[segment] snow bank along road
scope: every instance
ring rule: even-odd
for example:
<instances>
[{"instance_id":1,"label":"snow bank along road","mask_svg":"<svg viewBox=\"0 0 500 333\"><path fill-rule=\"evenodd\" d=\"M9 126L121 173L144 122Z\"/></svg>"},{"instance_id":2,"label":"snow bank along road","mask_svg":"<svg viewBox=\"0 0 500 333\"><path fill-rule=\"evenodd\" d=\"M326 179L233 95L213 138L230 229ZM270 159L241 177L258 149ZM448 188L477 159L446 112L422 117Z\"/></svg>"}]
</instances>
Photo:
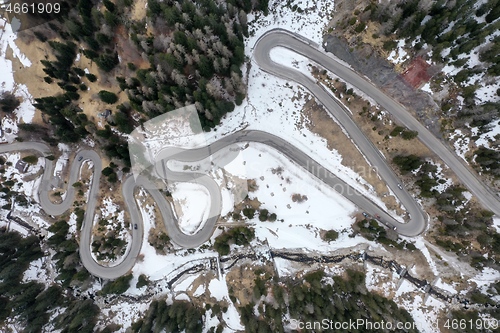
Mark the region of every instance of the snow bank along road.
<instances>
[{"instance_id":1,"label":"snow bank along road","mask_svg":"<svg viewBox=\"0 0 500 333\"><path fill-rule=\"evenodd\" d=\"M279 46L288 48L307 57L328 69L374 98L378 103L392 113L395 118L409 128L419 132L419 138L442 158L487 208L500 216L500 204L492 193L486 189L460 160L402 107L360 76L337 62L300 37L283 30L273 30L266 34L257 42L254 52L254 59L263 70L286 79L295 81L307 88L339 121L372 165L376 165L381 176L398 197L412 217L409 223L400 223L377 205L342 181L304 152L282 139L269 133L254 130L237 132L227 136L203 148L187 150L179 150L175 155L167 158L183 161L199 161L238 142L255 142L267 145L277 150L346 197L369 214L380 216L379 220L396 227L399 233L408 236L416 236L424 231L427 224L426 215L405 189L398 189L398 179L376 147L366 138L350 117L346 111L324 88L296 70L277 64L270 59L269 53L272 48ZM59 204L52 203L49 198L50 182L53 176L53 162L45 158L44 172L39 191L40 205L50 215L61 215L71 207L75 192L71 185L79 178L82 164L90 160L93 164L93 172L85 215L80 237L80 255L83 264L91 274L107 279L113 279L125 274L133 267L141 249L144 232L141 215L133 194L136 187L143 187L153 198L157 204L168 233L173 242L182 247L196 247L209 239L213 232L221 207L220 190L215 182L205 175L164 170L163 177L167 177L170 181L188 181L193 180L207 187L212 199L209 218L195 235L186 235L180 229L170 205L156 187L147 178L140 176L135 180L132 176L123 181L122 192L131 218L132 242L121 262L111 267L100 266L91 256L90 247L93 222L102 167L101 159L95 151L83 150L77 153L71 167L65 199ZM49 147L43 143L33 142L19 142L0 145L0 153L25 150L35 151L45 157L51 154ZM161 165L166 166L168 161L162 161Z\"/></svg>"}]
</instances>

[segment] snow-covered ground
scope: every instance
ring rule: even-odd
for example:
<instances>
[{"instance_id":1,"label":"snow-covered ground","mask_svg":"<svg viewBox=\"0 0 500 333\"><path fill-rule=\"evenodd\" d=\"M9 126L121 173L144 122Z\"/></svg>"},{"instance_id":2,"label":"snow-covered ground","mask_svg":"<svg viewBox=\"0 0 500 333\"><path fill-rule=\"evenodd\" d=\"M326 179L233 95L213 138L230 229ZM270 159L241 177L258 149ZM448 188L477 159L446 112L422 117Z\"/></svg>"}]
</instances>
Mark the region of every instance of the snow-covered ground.
<instances>
[{"instance_id":1,"label":"snow-covered ground","mask_svg":"<svg viewBox=\"0 0 500 333\"><path fill-rule=\"evenodd\" d=\"M494 138L500 136L500 121L496 121L492 122L488 128L489 130L484 133L481 134L479 138L475 141L478 146L484 146L490 148L490 143L498 139Z\"/></svg>"},{"instance_id":2,"label":"snow-covered ground","mask_svg":"<svg viewBox=\"0 0 500 333\"><path fill-rule=\"evenodd\" d=\"M430 252L429 251L425 244L422 235L414 239L415 242L414 245L419 249L426 259L434 275L438 276L439 274L435 263L431 256Z\"/></svg>"},{"instance_id":3,"label":"snow-covered ground","mask_svg":"<svg viewBox=\"0 0 500 333\"><path fill-rule=\"evenodd\" d=\"M17 122L13 119L7 117L3 117L0 121L1 130L0 137L0 143L8 142L9 143L13 142L17 136L18 130L18 126Z\"/></svg>"},{"instance_id":4,"label":"snow-covered ground","mask_svg":"<svg viewBox=\"0 0 500 333\"><path fill-rule=\"evenodd\" d=\"M446 291L447 291L452 294L456 294L457 292L457 291L454 286L444 282L441 278L438 278L434 284L434 286L435 286Z\"/></svg>"},{"instance_id":5,"label":"snow-covered ground","mask_svg":"<svg viewBox=\"0 0 500 333\"><path fill-rule=\"evenodd\" d=\"M375 291L382 294L383 296L391 298L409 312L413 317L416 327L420 332L431 333L438 332L437 327L439 311L445 309L446 305L440 300L436 299L431 296L426 297L425 293L407 280L401 279L399 275L393 271L367 263L369 264L365 264L366 272L366 286L368 290ZM435 286L453 294L457 293L453 286L444 282L439 277L435 282ZM422 252L427 252L426 257L430 264L431 262L427 249ZM416 274L411 269L409 273ZM420 244L424 247L426 245Z\"/></svg>"},{"instance_id":6,"label":"snow-covered ground","mask_svg":"<svg viewBox=\"0 0 500 333\"><path fill-rule=\"evenodd\" d=\"M76 236L77 226L77 215L73 212L72 212L69 217L68 222L69 225L68 234L75 234Z\"/></svg>"},{"instance_id":7,"label":"snow-covered ground","mask_svg":"<svg viewBox=\"0 0 500 333\"><path fill-rule=\"evenodd\" d=\"M420 88L421 90L429 93L432 94L433 92L430 87L430 83L428 82L425 84Z\"/></svg>"},{"instance_id":8,"label":"snow-covered ground","mask_svg":"<svg viewBox=\"0 0 500 333\"><path fill-rule=\"evenodd\" d=\"M391 52L387 59L392 62L396 64L400 64L407 60L409 57L407 53L404 49L405 41L404 39L400 39L402 40L398 40L397 48Z\"/></svg>"},{"instance_id":9,"label":"snow-covered ground","mask_svg":"<svg viewBox=\"0 0 500 333\"><path fill-rule=\"evenodd\" d=\"M484 127L480 135L478 128L470 128L471 132L471 136L468 135L461 130L457 129L449 135L449 139L453 142L456 154L466 161L468 163L465 157L471 150L471 144L474 143L477 147L481 147L481 146L492 149L497 149L490 144L496 140L500 139L500 122L498 119L488 124L490 125ZM471 137L476 137L474 141L471 140Z\"/></svg>"},{"instance_id":10,"label":"snow-covered ground","mask_svg":"<svg viewBox=\"0 0 500 333\"><path fill-rule=\"evenodd\" d=\"M14 57L18 59L22 66L27 67L31 67L31 62L19 49L15 43L17 36L12 30L11 25L8 23L0 16L0 93L7 92L13 92L18 97L22 99L21 105L16 109L15 114L18 120L21 120L26 123L30 123L34 116L35 110L32 104L33 99L26 85L14 81L12 61L6 59L6 54L11 51L13 53Z\"/></svg>"},{"instance_id":11,"label":"snow-covered ground","mask_svg":"<svg viewBox=\"0 0 500 333\"><path fill-rule=\"evenodd\" d=\"M140 190L136 198L140 208L140 212L143 219L144 227L144 232L140 257L133 269L135 279L142 274L148 275L151 280L158 280L176 276L175 272L181 268L186 268L193 263L199 261L205 261L206 259L214 258L216 254L210 251L190 253L188 251L180 250L174 253L170 253L166 255L159 254L154 247L150 245L148 239L149 235L149 231L159 223L163 223L162 219L157 219L155 213L155 207L149 204L143 203L147 196L145 190ZM132 288L132 293L135 292Z\"/></svg>"},{"instance_id":12,"label":"snow-covered ground","mask_svg":"<svg viewBox=\"0 0 500 333\"><path fill-rule=\"evenodd\" d=\"M319 45L321 45L324 35L323 31L326 27L333 13L334 7L334 1L324 0L293 0L286 3L279 0L273 0L268 2L270 10L268 17L259 13L258 15L249 14L248 17L250 36L246 46L252 47L263 32L267 31L274 28L282 28L297 32L313 41ZM302 10L293 11L292 8L295 5ZM245 52L252 52L249 47Z\"/></svg>"},{"instance_id":13,"label":"snow-covered ground","mask_svg":"<svg viewBox=\"0 0 500 333\"><path fill-rule=\"evenodd\" d=\"M44 267L44 262L45 258L40 258L30 263L28 269L24 272L23 281L26 282L33 280L36 280L47 281L51 280L49 276L47 276L47 271Z\"/></svg>"},{"instance_id":14,"label":"snow-covered ground","mask_svg":"<svg viewBox=\"0 0 500 333\"><path fill-rule=\"evenodd\" d=\"M208 133L207 136L214 136L206 141L213 141L222 136L240 129L255 129L268 132L285 139L309 155L357 190L366 195L383 207L385 205L377 196L372 186L351 169L342 164L342 156L335 150L328 149L325 139L313 133L306 128L301 110L309 98L306 91L301 87L295 84L270 75L259 70L255 65L251 67L248 82L248 98L239 106L222 120L220 128L215 132ZM256 168L260 169L259 164L254 164Z\"/></svg>"},{"instance_id":15,"label":"snow-covered ground","mask_svg":"<svg viewBox=\"0 0 500 333\"><path fill-rule=\"evenodd\" d=\"M31 66L31 62L19 49L15 43L17 37L8 22L0 16L0 95L6 92L11 92L20 99L21 105L14 111L12 115L3 117L0 121L0 143L7 142L13 142L17 135L19 121L29 123L34 116L35 110L32 104L32 97L29 93L27 87L23 84L15 82L13 74L13 66L12 61L6 58L8 53L12 52L13 56L18 59L22 66L28 67ZM28 181L23 178L36 173L44 166L43 159L39 159L37 164L29 167L26 174L20 174L14 167L21 155L18 153L5 155L7 161L13 164L7 167L3 176L17 183L11 189L27 196L28 200L32 198L37 201L38 199L37 190L41 180L40 178ZM15 203L13 210L22 214L32 215L39 212L41 208L36 204L30 204L26 208ZM4 225L6 220L7 210L0 209L0 224ZM27 232L24 228L13 223L11 223L9 228L17 230L24 234ZM6 200L0 198L0 206L7 204Z\"/></svg>"},{"instance_id":16,"label":"snow-covered ground","mask_svg":"<svg viewBox=\"0 0 500 333\"><path fill-rule=\"evenodd\" d=\"M279 219L274 222L260 222L257 217L249 222L255 226L257 242L267 241L271 248L286 249L301 249L328 252L365 243L381 248L358 236L349 237L356 207L338 193L326 187L315 178L289 161L279 153L265 146L253 144L242 152L244 168L229 164L226 170L235 175L256 180L258 189L250 193L250 198L257 198L270 213L276 213ZM207 139L214 139L243 128L267 131L288 140L357 189L379 203L374 190L353 171L341 164L342 158L338 152L329 150L324 139L309 131L303 123L301 111L307 100L307 92L297 85L261 72L253 62L248 77L248 98L232 112L226 116L218 130L207 134ZM194 277L186 277L173 286L172 290L167 290L166 283L180 272L197 264L206 264L218 254L208 250L187 251L182 249L162 256L148 242L149 230L162 221L157 219L152 205L143 203L146 196L142 190L137 197L144 223L144 233L140 256L132 271L134 276L127 294L134 296L143 295L147 287L135 288L139 274L146 274L155 285L159 294L175 293L180 300L188 296L181 292L193 287ZM288 8L282 1L271 1L271 13L266 17L249 15L251 37L246 40L246 55L252 57L252 48L259 36L271 28L280 27L299 32L320 45L322 41L322 30L328 22L334 3L328 0L291 2ZM396 295L419 323L421 331L429 331L428 326L435 318L436 314L434 310L442 308L442 304L432 299L422 307L422 296L411 300L406 295L415 290L403 283ZM203 215L204 193L184 184L180 188L180 194L173 192L176 201L187 200L182 203L183 218L181 224L185 231L196 230L196 216ZM218 279L213 279L208 286L197 286L195 294L200 295L208 290L217 300L226 300L231 305L223 317L231 331L243 329L239 320L239 315L229 298L224 275ZM123 326L122 332L147 309L147 303L121 303L101 310ZM277 48L271 56L286 65L308 74L307 61L287 50ZM332 243L323 242L320 237L320 230L336 229L340 237ZM102 216L110 216L118 214L113 203L104 199L105 203L101 211ZM224 212L232 207L231 197L228 192L223 192ZM292 269L282 260L280 272L293 274ZM308 198L302 202L293 202L292 194L299 194ZM370 277L381 273L376 267L368 267ZM208 311L206 317L207 325L216 325ZM303 9L305 13L290 10L294 3ZM435 265L427 251L426 257L434 271ZM1 78L8 84L9 76L2 73ZM196 196L186 195L187 190L197 192ZM22 113L23 120L29 118L29 113ZM377 282L369 280L366 286L372 286ZM388 280L396 276L387 275ZM7 67L2 63L0 70ZM1 51L7 45L3 42ZM221 232L217 230L213 238Z\"/></svg>"},{"instance_id":17,"label":"snow-covered ground","mask_svg":"<svg viewBox=\"0 0 500 333\"><path fill-rule=\"evenodd\" d=\"M429 296L424 303L424 292L406 280L403 280L401 285L394 296L394 301L408 311L412 316L418 330L425 333L431 333L440 332L437 326L438 320L438 313L445 308L445 304L438 300L430 296Z\"/></svg>"},{"instance_id":18,"label":"snow-covered ground","mask_svg":"<svg viewBox=\"0 0 500 333\"><path fill-rule=\"evenodd\" d=\"M366 277L365 284L367 289L371 291L377 291L381 292L384 297L389 297L391 291L397 289L397 280L399 277L395 272L386 270L386 269L368 263L365 264L366 272Z\"/></svg>"},{"instance_id":19,"label":"snow-covered ground","mask_svg":"<svg viewBox=\"0 0 500 333\"><path fill-rule=\"evenodd\" d=\"M58 149L62 152L61 156L57 159L54 169L53 175L56 176L60 176L61 173L64 168L67 164L69 159L69 154L71 153L72 149L67 145L62 143L58 143Z\"/></svg>"},{"instance_id":20,"label":"snow-covered ground","mask_svg":"<svg viewBox=\"0 0 500 333\"><path fill-rule=\"evenodd\" d=\"M451 136L450 134L450 138L454 143L455 151L458 156L459 156L467 162L465 156L468 152L470 150L469 148L470 138L464 135L462 131L457 129Z\"/></svg>"},{"instance_id":21,"label":"snow-covered ground","mask_svg":"<svg viewBox=\"0 0 500 333\"><path fill-rule=\"evenodd\" d=\"M109 234L112 234L114 238L124 240L126 243L123 255L126 255L131 244L132 236L131 238L130 229L125 228L125 211L120 208L110 197L104 197L100 207L100 213L95 214L94 222L94 226L99 225L99 228L104 228L104 231L100 231L99 234L105 236L103 240L108 237ZM118 256L116 260L97 260L96 253L91 250L91 255L96 262L105 263L110 267L119 264L121 261L121 256ZM98 222L102 219L106 221L108 224L102 225ZM95 235L93 232L91 240L91 245L94 241Z\"/></svg>"},{"instance_id":22,"label":"snow-covered ground","mask_svg":"<svg viewBox=\"0 0 500 333\"><path fill-rule=\"evenodd\" d=\"M295 52L285 48L281 47L275 47L270 52L270 56L271 60L281 64L295 69L301 72L314 81L315 79L311 73L310 67L311 61L307 58Z\"/></svg>"},{"instance_id":23,"label":"snow-covered ground","mask_svg":"<svg viewBox=\"0 0 500 333\"><path fill-rule=\"evenodd\" d=\"M360 241L361 237L349 238L348 234L353 220L352 215L356 212L356 207L336 191L326 187L317 179L301 168L292 163L275 150L260 144L252 144L242 152L243 158L246 162L245 166L248 178L256 180L258 189L248 194L250 198L257 198L262 204L261 209L265 208L271 213L276 213L279 221L271 222L259 222L258 217L254 218L257 238L268 241L271 248L305 248L311 250L329 251L338 248L343 248L355 245ZM346 230L340 236L341 240L332 243L322 242L319 236L319 229L327 230L334 229L340 232ZM293 202L292 197L295 193L308 198L302 202ZM228 165L227 170L234 174L238 174L237 165Z\"/></svg>"},{"instance_id":24,"label":"snow-covered ground","mask_svg":"<svg viewBox=\"0 0 500 333\"><path fill-rule=\"evenodd\" d=\"M174 205L178 219L180 229L187 234L194 234L202 227L201 223L207 219L210 207L210 196L208 190L204 187L200 185L192 183L175 183L174 189L171 193L174 200Z\"/></svg>"},{"instance_id":25,"label":"snow-covered ground","mask_svg":"<svg viewBox=\"0 0 500 333\"><path fill-rule=\"evenodd\" d=\"M439 163L435 163L432 161L427 161L430 163L436 166L438 168L437 169L435 173L435 178L438 182L438 185L434 186L431 190L436 190L441 193L445 191L448 187L449 187L454 184L453 183L452 179L448 178L445 177L443 173L443 166ZM442 180L446 181L444 183L440 183L441 179ZM445 164L444 168L448 168ZM432 175L430 174L427 176L431 177Z\"/></svg>"},{"instance_id":26,"label":"snow-covered ground","mask_svg":"<svg viewBox=\"0 0 500 333\"><path fill-rule=\"evenodd\" d=\"M241 331L246 328L241 324L240 319L239 313L233 303L229 297L228 287L226 283L225 276L222 276L220 280L218 279L212 279L207 289L212 297L214 297L219 301L225 301L229 303L228 309L223 315L223 319L227 326L233 331Z\"/></svg>"},{"instance_id":27,"label":"snow-covered ground","mask_svg":"<svg viewBox=\"0 0 500 333\"><path fill-rule=\"evenodd\" d=\"M37 190L41 181L40 177L32 179L34 175L41 171L44 165L44 159L40 158L36 165L29 165L26 173L20 173L15 167L16 163L21 159L21 153L13 153L11 154L2 154L6 162L4 166L5 171L2 175L7 180L11 180L15 183L10 188L11 190L25 196L28 201L27 206L22 205L14 200L14 204L12 207L12 211L21 216L32 216L39 215L40 211L40 206L36 203L38 199ZM7 225L8 221L6 217L9 211L5 209L0 209L0 226ZM11 222L9 227L26 235L27 231L23 227ZM8 204L12 206L12 200L7 201L3 196L0 196L0 207Z\"/></svg>"},{"instance_id":28,"label":"snow-covered ground","mask_svg":"<svg viewBox=\"0 0 500 333\"><path fill-rule=\"evenodd\" d=\"M29 177L28 176L36 174L43 168L44 164L44 158L39 158L36 164L32 165L28 165L27 173L20 173L15 167L16 163L21 159L21 153L14 153L6 155L5 173L3 175L6 179L10 179L15 181L15 185L11 189L14 191L19 192L24 194L28 197L35 197L35 194L38 188L36 185L39 183L37 179L29 181L24 180ZM10 163L10 166L6 164Z\"/></svg>"},{"instance_id":29,"label":"snow-covered ground","mask_svg":"<svg viewBox=\"0 0 500 333\"><path fill-rule=\"evenodd\" d=\"M114 304L104 308L101 308L101 316L106 318L117 324L122 325L122 328L115 332L125 332L125 329L131 326L135 322L141 319L143 314L149 309L150 301L131 301L125 301L118 304Z\"/></svg>"},{"instance_id":30,"label":"snow-covered ground","mask_svg":"<svg viewBox=\"0 0 500 333\"><path fill-rule=\"evenodd\" d=\"M471 282L475 282L478 287L478 288L485 289L492 283L497 281L500 280L500 273L499 271L489 267L484 267L486 268L483 268L482 272L478 274L473 279L472 277ZM485 291L487 290L482 290Z\"/></svg>"},{"instance_id":31,"label":"snow-covered ground","mask_svg":"<svg viewBox=\"0 0 500 333\"><path fill-rule=\"evenodd\" d=\"M500 232L500 218L498 217L494 217L493 220L493 225L496 229L499 234Z\"/></svg>"}]
</instances>

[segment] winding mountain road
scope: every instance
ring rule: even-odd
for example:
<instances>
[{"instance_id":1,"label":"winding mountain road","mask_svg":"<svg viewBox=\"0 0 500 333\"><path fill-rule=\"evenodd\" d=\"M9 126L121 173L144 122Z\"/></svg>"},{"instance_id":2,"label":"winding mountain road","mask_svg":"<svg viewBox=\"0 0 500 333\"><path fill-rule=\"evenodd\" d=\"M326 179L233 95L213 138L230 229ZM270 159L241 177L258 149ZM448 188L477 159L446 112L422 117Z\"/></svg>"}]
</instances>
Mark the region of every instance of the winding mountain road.
<instances>
[{"instance_id":1,"label":"winding mountain road","mask_svg":"<svg viewBox=\"0 0 500 333\"><path fill-rule=\"evenodd\" d=\"M444 163L454 171L458 177L484 207L492 211L495 215L500 216L500 203L499 196L481 182L464 160L458 157L447 144L438 139L429 131L401 105L373 84L367 79L340 63L323 51L319 50L313 41L309 41L303 37L283 29L276 29L268 32L261 37L254 48L254 58L262 70L283 78L295 81L304 86L318 99L324 104L327 110L332 111L324 102L325 96L321 91L325 92L324 88L299 72L276 63L270 59L269 50L275 47L284 47L304 56L330 71L345 81L359 89L369 96L390 113L396 121L402 124L411 130L417 131L419 140L438 156L442 159ZM332 113L352 135L354 129L340 113ZM352 138L361 150L368 150L369 144L360 144L359 138ZM394 185L388 179L384 178L394 191Z\"/></svg>"},{"instance_id":2,"label":"winding mountain road","mask_svg":"<svg viewBox=\"0 0 500 333\"><path fill-rule=\"evenodd\" d=\"M140 176L136 179L131 176L125 179L122 185L122 192L131 220L132 243L123 258L117 265L110 267L101 266L92 258L90 245L102 167L101 159L95 151L83 150L77 153L71 167L65 199L59 204L55 204L49 200L50 182L53 177L53 162L45 158L44 174L39 189L40 204L47 214L56 216L62 214L70 208L73 202L75 191L71 185L79 180L81 167L84 162L89 161L93 162L93 172L85 215L80 236L80 255L83 264L92 275L107 279L114 279L127 273L132 269L141 250L144 231L141 215L133 193L137 187L142 187L152 196L158 207L170 238L177 245L188 248L196 247L207 241L214 231L221 209L221 193L216 182L206 175L188 172L177 172L170 170L167 166L169 158L181 161L199 161L237 143L254 142L272 147L373 216L379 215L381 221L397 228L397 232L406 236L416 236L425 231L427 224L426 214L406 190L398 188L399 181L383 156L358 128L345 109L320 85L296 70L283 66L272 61L269 55L271 49L278 46L288 48L309 58L365 92L391 113L396 119L409 128L419 132L419 139L442 158L455 172L476 197L489 209L500 216L500 204L497 199L471 172L465 164L442 143L429 132L401 106L365 79L316 48L312 43L299 36L283 30L272 30L260 38L254 49L254 59L262 70L285 79L295 81L309 90L316 98L341 124L349 134L351 138L373 166L377 167L379 173L412 216L409 223L400 223L375 203L357 191L326 169L311 156L281 138L269 133L255 130L244 130L229 135L203 148L185 150L180 148L171 156L165 156L156 167L158 176L172 181L196 182L206 187L211 196L210 217L196 234L188 235L182 232L170 205L160 191L146 177ZM0 153L28 150L32 150L45 157L51 154L49 147L43 143L33 142L18 142L0 145ZM137 223L137 230L133 227Z\"/></svg>"}]
</instances>

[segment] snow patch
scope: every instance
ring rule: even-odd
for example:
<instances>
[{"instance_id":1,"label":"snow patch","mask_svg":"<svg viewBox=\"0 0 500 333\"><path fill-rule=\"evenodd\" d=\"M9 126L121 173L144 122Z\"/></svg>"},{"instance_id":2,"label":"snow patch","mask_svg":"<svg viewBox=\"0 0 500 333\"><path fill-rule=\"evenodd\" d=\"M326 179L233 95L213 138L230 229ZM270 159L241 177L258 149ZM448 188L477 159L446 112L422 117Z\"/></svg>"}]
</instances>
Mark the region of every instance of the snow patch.
<instances>
[{"instance_id":1,"label":"snow patch","mask_svg":"<svg viewBox=\"0 0 500 333\"><path fill-rule=\"evenodd\" d=\"M178 217L178 223L181 230L186 234L194 234L203 227L204 223L207 220L211 203L209 191L204 186L193 183L175 183L172 187L172 196L174 199L174 205L176 213Z\"/></svg>"},{"instance_id":2,"label":"snow patch","mask_svg":"<svg viewBox=\"0 0 500 333\"><path fill-rule=\"evenodd\" d=\"M311 61L307 58L293 51L283 47L276 47L270 50L270 58L274 61L288 67L295 69L299 71L314 81L317 80L313 77L309 68Z\"/></svg>"},{"instance_id":3,"label":"snow patch","mask_svg":"<svg viewBox=\"0 0 500 333\"><path fill-rule=\"evenodd\" d=\"M32 104L33 98L29 92L26 85L22 84L16 84L14 78L12 61L6 59L6 55L9 50L12 51L13 55L19 60L22 66L27 67L31 66L30 60L20 51L15 42L17 34L12 31L12 27L7 21L0 17L0 93L7 91L13 92L15 96L20 97L22 100L21 104L14 112L18 121L22 121L25 123L30 123L34 117L35 109Z\"/></svg>"},{"instance_id":4,"label":"snow patch","mask_svg":"<svg viewBox=\"0 0 500 333\"><path fill-rule=\"evenodd\" d=\"M402 40L398 40L397 48L391 52L387 59L392 62L396 64L400 64L407 60L409 57L407 53L404 49L405 43L405 39L400 39Z\"/></svg>"}]
</instances>

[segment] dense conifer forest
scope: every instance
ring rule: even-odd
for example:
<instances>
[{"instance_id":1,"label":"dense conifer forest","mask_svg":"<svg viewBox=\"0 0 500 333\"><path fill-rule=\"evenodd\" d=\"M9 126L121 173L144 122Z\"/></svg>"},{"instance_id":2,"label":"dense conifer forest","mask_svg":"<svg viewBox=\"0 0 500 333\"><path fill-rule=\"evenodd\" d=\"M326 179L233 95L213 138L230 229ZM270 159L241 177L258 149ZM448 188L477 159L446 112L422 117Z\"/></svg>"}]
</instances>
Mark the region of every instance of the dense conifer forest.
<instances>
[{"instance_id":1,"label":"dense conifer forest","mask_svg":"<svg viewBox=\"0 0 500 333\"><path fill-rule=\"evenodd\" d=\"M248 36L247 15L251 11L267 13L267 1L232 0L227 2L211 0L148 1L146 18L138 22L129 18L133 2L129 0L119 0L115 2L104 0L102 4L92 0L79 0L77 5L64 16L34 30L34 35L51 49L56 60L41 59L46 75L44 84L56 84L62 89L62 93L36 99L35 106L47 116L54 131L54 136L45 136L44 140L54 144L60 141L74 143L88 136L97 140L110 158L120 158L127 167L130 163L125 137L134 128L149 119L186 105L192 104L196 106L204 129L208 131L219 123L221 118L242 102L246 94L246 85L243 74L245 59L243 37ZM90 121L79 105L82 90L86 91L89 83L98 80L106 80L113 83L127 94L128 100L117 105L118 97L112 92L103 90L98 93L99 98L110 105L113 115L104 128L97 128L95 123ZM140 61L121 63L117 50L117 37L126 34L130 45L140 57ZM95 62L99 69L98 73L90 73L75 65L75 59L81 55ZM11 102L5 98L3 103L8 109Z\"/></svg>"}]
</instances>

